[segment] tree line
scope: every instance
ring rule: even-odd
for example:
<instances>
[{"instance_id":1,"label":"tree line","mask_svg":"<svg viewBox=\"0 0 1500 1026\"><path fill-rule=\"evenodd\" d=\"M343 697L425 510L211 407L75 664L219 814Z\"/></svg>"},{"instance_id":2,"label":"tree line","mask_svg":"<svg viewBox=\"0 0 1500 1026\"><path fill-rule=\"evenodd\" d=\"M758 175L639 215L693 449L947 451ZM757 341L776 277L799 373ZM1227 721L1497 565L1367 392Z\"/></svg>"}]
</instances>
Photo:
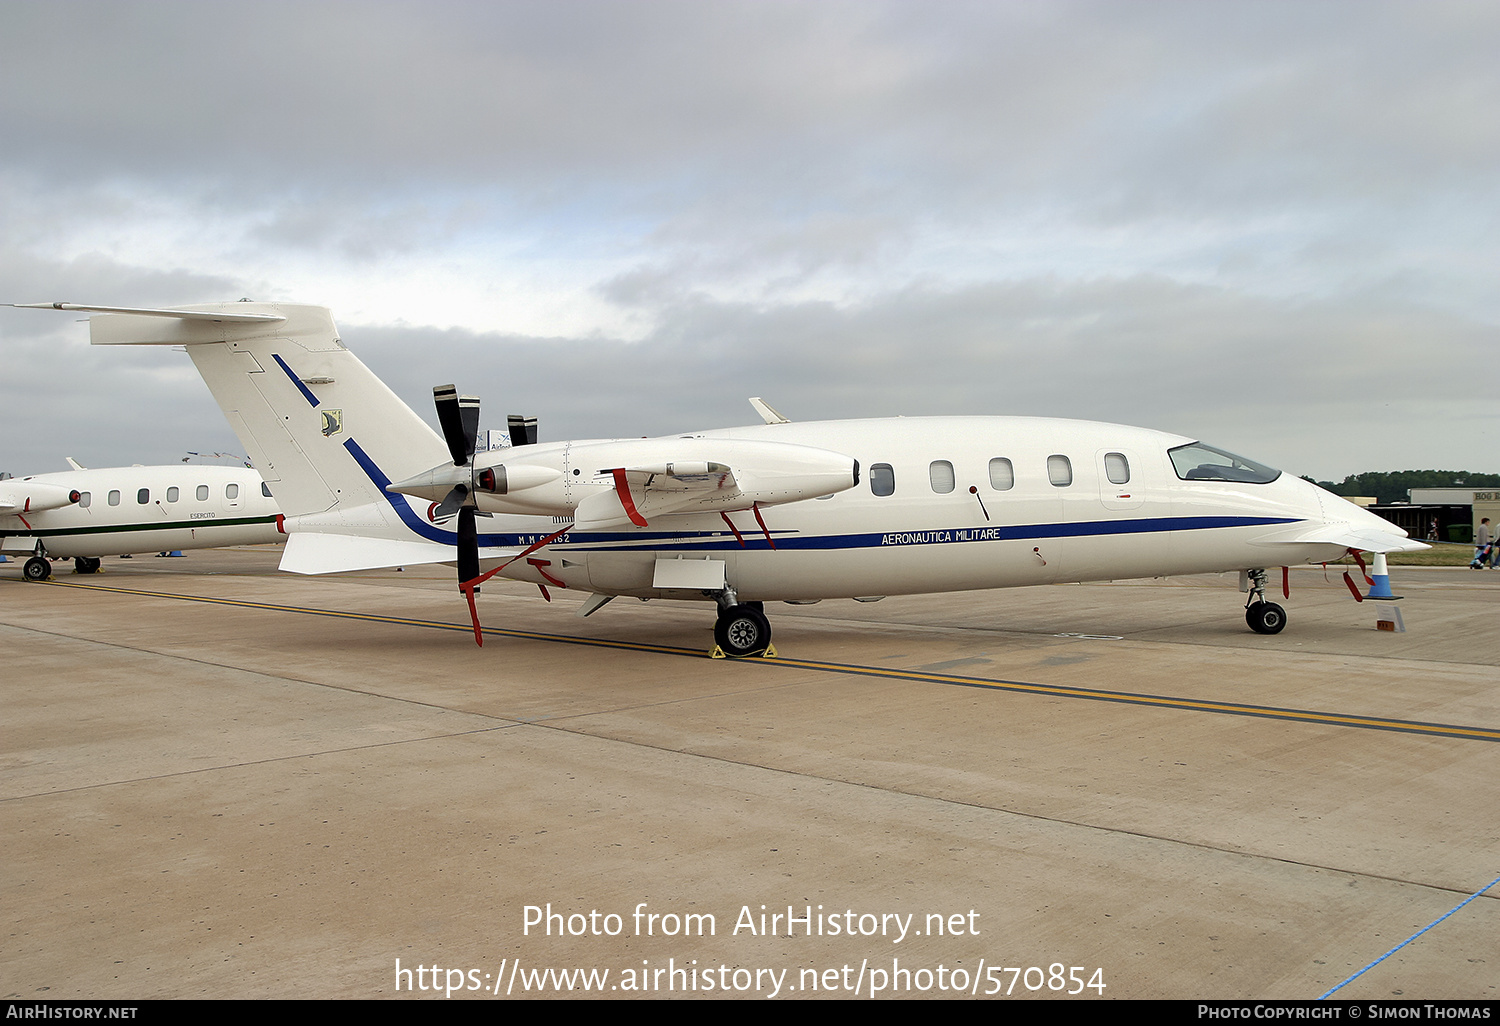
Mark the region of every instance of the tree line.
<instances>
[{"instance_id":1,"label":"tree line","mask_svg":"<svg viewBox=\"0 0 1500 1026\"><path fill-rule=\"evenodd\" d=\"M1394 472L1370 472L1348 476L1341 482L1317 481L1309 477L1302 478L1341 496L1374 496L1381 505L1409 501L1409 490L1416 488L1500 488L1500 474L1474 473L1463 471L1435 470L1411 470Z\"/></svg>"}]
</instances>

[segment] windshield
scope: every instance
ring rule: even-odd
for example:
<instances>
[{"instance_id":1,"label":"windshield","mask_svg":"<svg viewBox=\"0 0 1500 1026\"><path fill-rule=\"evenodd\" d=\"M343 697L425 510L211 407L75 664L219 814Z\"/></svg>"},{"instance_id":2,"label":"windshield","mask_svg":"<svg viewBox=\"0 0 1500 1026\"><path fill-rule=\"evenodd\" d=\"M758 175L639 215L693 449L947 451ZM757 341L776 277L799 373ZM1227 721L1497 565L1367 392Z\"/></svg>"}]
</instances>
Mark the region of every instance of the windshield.
<instances>
[{"instance_id":1,"label":"windshield","mask_svg":"<svg viewBox=\"0 0 1500 1026\"><path fill-rule=\"evenodd\" d=\"M1169 455L1179 478L1191 481L1224 481L1259 484L1272 482L1280 476L1281 471L1200 442L1195 442L1168 450Z\"/></svg>"}]
</instances>

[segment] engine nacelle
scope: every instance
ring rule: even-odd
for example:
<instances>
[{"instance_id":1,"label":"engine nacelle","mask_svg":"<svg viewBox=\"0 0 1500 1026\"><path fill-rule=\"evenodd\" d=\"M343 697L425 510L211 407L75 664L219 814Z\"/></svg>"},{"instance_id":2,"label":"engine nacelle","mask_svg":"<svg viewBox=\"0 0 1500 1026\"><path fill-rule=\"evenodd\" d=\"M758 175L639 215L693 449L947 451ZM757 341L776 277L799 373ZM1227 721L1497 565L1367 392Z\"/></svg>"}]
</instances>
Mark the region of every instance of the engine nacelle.
<instances>
[{"instance_id":1,"label":"engine nacelle","mask_svg":"<svg viewBox=\"0 0 1500 1026\"><path fill-rule=\"evenodd\" d=\"M82 494L78 490L41 482L20 479L0 482L0 515L23 514L61 508L78 502Z\"/></svg>"}]
</instances>

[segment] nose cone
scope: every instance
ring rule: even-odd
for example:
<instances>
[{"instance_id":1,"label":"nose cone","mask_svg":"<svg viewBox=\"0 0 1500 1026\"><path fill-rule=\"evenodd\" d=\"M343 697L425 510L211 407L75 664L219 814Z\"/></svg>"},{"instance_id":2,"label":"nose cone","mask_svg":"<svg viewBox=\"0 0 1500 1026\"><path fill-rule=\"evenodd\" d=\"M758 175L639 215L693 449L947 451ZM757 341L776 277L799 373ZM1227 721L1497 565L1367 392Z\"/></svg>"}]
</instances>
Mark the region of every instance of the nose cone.
<instances>
[{"instance_id":1,"label":"nose cone","mask_svg":"<svg viewBox=\"0 0 1500 1026\"><path fill-rule=\"evenodd\" d=\"M1374 513L1342 497L1304 481L1298 481L1306 488L1311 499L1322 508L1318 517L1330 532L1337 535L1339 542L1349 548L1372 552L1420 551L1429 547L1423 543L1410 539L1405 530Z\"/></svg>"}]
</instances>

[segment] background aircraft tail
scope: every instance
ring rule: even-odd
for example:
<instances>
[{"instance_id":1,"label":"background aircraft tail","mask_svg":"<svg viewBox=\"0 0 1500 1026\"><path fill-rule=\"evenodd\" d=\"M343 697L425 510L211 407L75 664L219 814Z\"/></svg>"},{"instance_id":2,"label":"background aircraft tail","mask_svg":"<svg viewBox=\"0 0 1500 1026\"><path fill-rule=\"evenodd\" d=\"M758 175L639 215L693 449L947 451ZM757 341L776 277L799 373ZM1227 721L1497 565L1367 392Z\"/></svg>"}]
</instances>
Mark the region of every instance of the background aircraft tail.
<instances>
[{"instance_id":1,"label":"background aircraft tail","mask_svg":"<svg viewBox=\"0 0 1500 1026\"><path fill-rule=\"evenodd\" d=\"M449 461L443 439L342 344L330 312L324 307L262 303L228 303L169 310L138 310L58 305L62 309L90 310L103 315L90 318L92 344L172 345L185 347L240 441L269 486L285 516L290 537L282 568L306 573L453 560L452 531L439 531L417 513L405 497L387 493L384 486Z\"/></svg>"}]
</instances>

